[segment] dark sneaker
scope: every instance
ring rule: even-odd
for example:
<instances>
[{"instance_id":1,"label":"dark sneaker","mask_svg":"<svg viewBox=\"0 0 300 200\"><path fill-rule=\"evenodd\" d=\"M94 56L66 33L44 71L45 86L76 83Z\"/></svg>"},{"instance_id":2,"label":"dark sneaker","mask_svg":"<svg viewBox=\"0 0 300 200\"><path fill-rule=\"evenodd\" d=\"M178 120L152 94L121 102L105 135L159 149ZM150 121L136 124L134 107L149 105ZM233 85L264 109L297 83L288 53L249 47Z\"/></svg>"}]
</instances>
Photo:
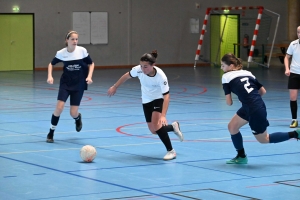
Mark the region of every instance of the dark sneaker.
<instances>
[{"instance_id":1,"label":"dark sneaker","mask_svg":"<svg viewBox=\"0 0 300 200\"><path fill-rule=\"evenodd\" d=\"M54 136L49 134L51 133L48 133L46 141L48 143L53 143L54 142L53 137Z\"/></svg>"},{"instance_id":2,"label":"dark sneaker","mask_svg":"<svg viewBox=\"0 0 300 200\"><path fill-rule=\"evenodd\" d=\"M292 120L291 125L290 123L290 128L294 128L298 127L298 121L296 120Z\"/></svg>"},{"instance_id":3,"label":"dark sneaker","mask_svg":"<svg viewBox=\"0 0 300 200\"><path fill-rule=\"evenodd\" d=\"M81 131L82 127L82 118L80 112L78 117L80 118L77 120L75 120L76 127L76 131L79 132Z\"/></svg>"},{"instance_id":4,"label":"dark sneaker","mask_svg":"<svg viewBox=\"0 0 300 200\"><path fill-rule=\"evenodd\" d=\"M247 156L244 158L237 156L236 157L226 162L226 164L247 164L248 162Z\"/></svg>"}]
</instances>

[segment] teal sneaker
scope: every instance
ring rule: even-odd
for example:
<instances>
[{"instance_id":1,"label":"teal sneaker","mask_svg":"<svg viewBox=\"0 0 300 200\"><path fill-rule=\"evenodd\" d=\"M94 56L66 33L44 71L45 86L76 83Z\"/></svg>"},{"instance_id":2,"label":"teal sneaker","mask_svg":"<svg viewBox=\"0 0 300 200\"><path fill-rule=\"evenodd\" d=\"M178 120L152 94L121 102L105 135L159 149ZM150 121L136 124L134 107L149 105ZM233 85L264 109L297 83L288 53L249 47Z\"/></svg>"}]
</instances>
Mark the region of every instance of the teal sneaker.
<instances>
[{"instance_id":1,"label":"teal sneaker","mask_svg":"<svg viewBox=\"0 0 300 200\"><path fill-rule=\"evenodd\" d=\"M237 156L236 157L228 161L226 161L226 164L247 164L248 162L247 156L244 158ZM300 130L299 131L300 133Z\"/></svg>"},{"instance_id":2,"label":"teal sneaker","mask_svg":"<svg viewBox=\"0 0 300 200\"><path fill-rule=\"evenodd\" d=\"M296 129L295 132L299 135L295 138L298 140L300 139L300 129Z\"/></svg>"}]
</instances>

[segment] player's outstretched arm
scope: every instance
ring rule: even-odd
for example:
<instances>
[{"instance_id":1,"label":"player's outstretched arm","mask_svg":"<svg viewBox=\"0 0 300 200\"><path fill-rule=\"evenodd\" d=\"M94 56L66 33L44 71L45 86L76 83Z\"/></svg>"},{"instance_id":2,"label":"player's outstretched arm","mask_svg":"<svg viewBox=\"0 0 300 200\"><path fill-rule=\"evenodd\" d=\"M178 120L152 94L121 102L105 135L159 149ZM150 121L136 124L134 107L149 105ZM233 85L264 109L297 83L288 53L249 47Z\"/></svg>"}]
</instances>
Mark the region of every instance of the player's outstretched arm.
<instances>
[{"instance_id":1,"label":"player's outstretched arm","mask_svg":"<svg viewBox=\"0 0 300 200\"><path fill-rule=\"evenodd\" d=\"M124 83L126 81L131 78L132 78L129 73L128 71L127 73L126 73L112 86L108 89L107 94L109 97L113 96L116 92L118 87Z\"/></svg>"}]
</instances>

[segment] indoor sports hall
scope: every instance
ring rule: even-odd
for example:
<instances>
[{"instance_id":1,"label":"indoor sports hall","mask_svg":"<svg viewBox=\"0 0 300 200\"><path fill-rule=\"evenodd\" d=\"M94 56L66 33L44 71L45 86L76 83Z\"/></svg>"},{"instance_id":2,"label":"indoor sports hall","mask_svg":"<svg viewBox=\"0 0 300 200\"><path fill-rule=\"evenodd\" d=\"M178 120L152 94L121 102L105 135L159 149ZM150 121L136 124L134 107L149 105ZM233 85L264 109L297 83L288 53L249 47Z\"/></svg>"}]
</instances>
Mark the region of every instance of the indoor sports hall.
<instances>
[{"instance_id":1,"label":"indoor sports hall","mask_svg":"<svg viewBox=\"0 0 300 200\"><path fill-rule=\"evenodd\" d=\"M269 124L268 133L281 132L292 132L298 128L289 128L292 120L288 84L289 77L285 75L284 59L291 42L297 39L296 29L300 24L299 12L300 0L253 0L249 1L227 0L204 1L200 0L4 0L0 1L0 200L161 200L165 199L182 200L244 200L275 200L279 199L298 200L300 193L300 141L293 139L274 144L262 144L257 141L248 124L240 129L244 142L244 147L248 160L248 164L225 164L237 155L227 124L241 106L239 99L232 93L233 105L227 106L222 82L221 57L227 53L232 53L243 60L243 69L251 72L266 89L267 93L262 97L266 105ZM181 142L173 132L168 133L177 155L175 159L165 161L166 149L158 135L152 134L148 128L143 111L140 80L136 77L124 82L113 96L108 97L108 90L124 74L140 63L141 56L157 49L158 55L155 65L163 70L168 79L170 100L166 118L169 124L178 121L185 140ZM57 101L61 76L68 65L53 64L53 84L48 84L50 64L63 48L67 50L72 45L74 51L80 48L84 53L70 61L75 63L85 59L94 63L95 68L91 78L93 82L84 93L79 108L82 118L82 128L80 132L76 132L76 124L70 114L70 98L68 98L55 130L53 143L46 142ZM92 145L98 152L93 162L83 162L79 151L86 145Z\"/></svg>"},{"instance_id":2,"label":"indoor sports hall","mask_svg":"<svg viewBox=\"0 0 300 200\"><path fill-rule=\"evenodd\" d=\"M108 88L128 69L106 70L95 70L94 82L85 93L80 109L83 119L83 130L76 133L74 121L69 115L68 105L62 115L55 134L55 143L45 143L56 98L58 83L49 86L45 80L47 73L43 71L35 72L4 72L0 74L1 90L1 117L0 152L1 168L0 172L1 198L18 200L57 199L226 199L298 199L300 183L299 165L299 141L293 140L276 144L261 144L256 141L248 125L241 129L244 139L244 145L249 161L247 165L228 165L224 163L236 155L227 127L229 121L240 105L236 97L232 106L227 106L221 82L222 71L215 67L168 67L163 69L169 78L171 100L167 116L168 122L179 121L185 140L181 143L172 132L169 134L177 154L177 159L166 161L162 159L166 152L165 148L157 136L150 133L145 122L140 99L140 85L137 79L128 80L112 98L106 95ZM267 93L263 98L267 107L270 133L278 131L289 131L290 116L288 94L286 87L287 79L281 66L270 70L259 67L249 68L266 88ZM97 148L97 156L93 163L83 163L80 157L80 148L88 144ZM58 70L54 75L54 79L58 80L60 75Z\"/></svg>"}]
</instances>

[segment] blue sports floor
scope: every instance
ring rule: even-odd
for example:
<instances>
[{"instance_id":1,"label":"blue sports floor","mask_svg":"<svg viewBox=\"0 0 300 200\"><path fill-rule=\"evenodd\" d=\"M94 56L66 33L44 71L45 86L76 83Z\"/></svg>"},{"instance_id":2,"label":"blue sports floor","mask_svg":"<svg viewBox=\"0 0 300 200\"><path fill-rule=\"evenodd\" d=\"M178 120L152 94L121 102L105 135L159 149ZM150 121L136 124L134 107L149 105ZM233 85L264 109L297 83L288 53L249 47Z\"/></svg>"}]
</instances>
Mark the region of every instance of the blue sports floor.
<instances>
[{"instance_id":1,"label":"blue sports floor","mask_svg":"<svg viewBox=\"0 0 300 200\"><path fill-rule=\"evenodd\" d=\"M177 158L171 161L162 160L167 151L156 135L152 135L147 128L142 109L140 95L140 85L137 79L131 79L119 88L116 95L110 98L106 96L107 89L129 69L95 70L93 78L94 82L85 93L80 109L83 120L83 130L76 133L74 121L69 114L69 102L62 114L54 136L55 143L45 143L50 124L50 120L56 104L60 71L54 71L54 86L46 83L47 71L27 72L0 72L0 200L59 200L104 200L191 199L223 199L300 199L300 141L294 140L276 144L261 144L256 141L247 125L240 130L245 140L244 146L250 162L246 165L225 165L226 160L237 156L226 125L241 105L234 95L234 105L227 107L221 83L222 70L214 67L199 67L195 69L191 67L162 68L169 78L171 100L167 117L169 122L178 121L185 138L185 142L179 142L174 134L170 133L173 145L177 153ZM270 125L268 129L269 133L277 131L290 131L289 125L291 121L287 83L283 66L267 69L253 66L249 69L266 88L267 93L263 98L267 106ZM79 153L81 147L87 144L95 146L97 150L97 156L93 163L82 163Z\"/></svg>"}]
</instances>

